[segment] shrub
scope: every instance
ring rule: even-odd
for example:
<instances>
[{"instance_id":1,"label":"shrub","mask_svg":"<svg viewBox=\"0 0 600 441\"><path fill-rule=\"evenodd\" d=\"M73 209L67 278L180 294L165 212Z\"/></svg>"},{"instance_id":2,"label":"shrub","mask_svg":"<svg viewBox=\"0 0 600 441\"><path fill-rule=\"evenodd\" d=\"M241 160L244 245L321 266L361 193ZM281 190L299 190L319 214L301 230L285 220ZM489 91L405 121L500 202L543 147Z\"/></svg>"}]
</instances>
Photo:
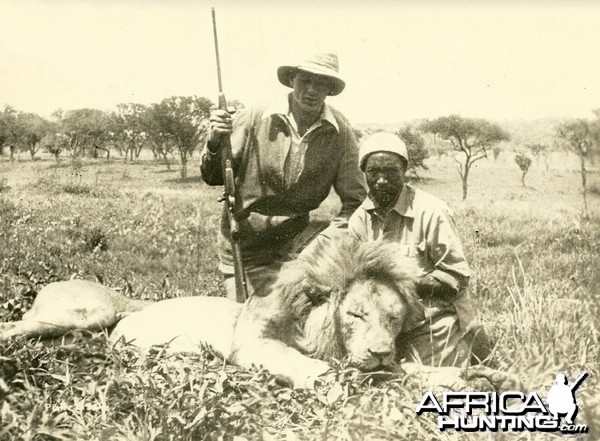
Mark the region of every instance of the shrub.
<instances>
[{"instance_id":1,"label":"shrub","mask_svg":"<svg viewBox=\"0 0 600 441\"><path fill-rule=\"evenodd\" d=\"M66 193L78 195L83 195L90 194L92 190L90 186L89 185L81 184L67 184L62 187L62 190Z\"/></svg>"},{"instance_id":2,"label":"shrub","mask_svg":"<svg viewBox=\"0 0 600 441\"><path fill-rule=\"evenodd\" d=\"M532 162L531 158L522 152L517 152L514 158L515 162L519 167L522 173L521 178L522 186L525 186L525 177L528 172Z\"/></svg>"},{"instance_id":3,"label":"shrub","mask_svg":"<svg viewBox=\"0 0 600 441\"><path fill-rule=\"evenodd\" d=\"M8 232L10 226L18 216L16 206L9 200L4 198L0 198L0 220L2 227L2 232Z\"/></svg>"},{"instance_id":4,"label":"shrub","mask_svg":"<svg viewBox=\"0 0 600 441\"><path fill-rule=\"evenodd\" d=\"M108 237L101 227L92 227L92 228L85 230L82 235L85 250L90 252L101 251L108 251Z\"/></svg>"}]
</instances>

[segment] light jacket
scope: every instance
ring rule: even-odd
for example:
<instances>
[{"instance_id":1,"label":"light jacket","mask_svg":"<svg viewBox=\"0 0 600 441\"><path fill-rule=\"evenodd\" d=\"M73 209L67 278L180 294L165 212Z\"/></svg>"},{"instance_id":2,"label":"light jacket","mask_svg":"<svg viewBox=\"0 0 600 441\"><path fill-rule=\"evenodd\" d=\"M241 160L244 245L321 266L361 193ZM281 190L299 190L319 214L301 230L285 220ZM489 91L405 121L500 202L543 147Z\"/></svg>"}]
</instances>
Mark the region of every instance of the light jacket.
<instances>
[{"instance_id":1,"label":"light jacket","mask_svg":"<svg viewBox=\"0 0 600 441\"><path fill-rule=\"evenodd\" d=\"M326 105L318 122L300 140L306 144L300 151L303 156L301 172L296 176L285 176L289 169L286 165L292 144L292 126L287 116L289 112L288 96L265 106L243 109L234 120L231 140L236 180L236 219L240 222L241 234L240 245L245 261L251 265L267 264L282 256L290 243L308 224L310 211L316 209L327 197L333 187L343 204L337 218L344 223L366 197L366 188L363 175L358 168L358 146L351 127L341 113ZM204 181L210 185L223 185L220 149L207 144L203 150L201 171ZM227 216L223 215L219 243L221 264L232 263Z\"/></svg>"}]
</instances>

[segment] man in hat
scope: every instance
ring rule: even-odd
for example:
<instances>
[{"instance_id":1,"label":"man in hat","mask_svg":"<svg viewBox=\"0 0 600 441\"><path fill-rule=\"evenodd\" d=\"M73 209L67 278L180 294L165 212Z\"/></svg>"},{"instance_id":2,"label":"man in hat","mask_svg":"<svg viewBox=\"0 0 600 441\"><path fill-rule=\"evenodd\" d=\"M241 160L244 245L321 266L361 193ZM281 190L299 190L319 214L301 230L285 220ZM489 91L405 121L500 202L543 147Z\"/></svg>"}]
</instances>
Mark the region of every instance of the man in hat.
<instances>
[{"instance_id":1,"label":"man in hat","mask_svg":"<svg viewBox=\"0 0 600 441\"><path fill-rule=\"evenodd\" d=\"M284 261L294 257L313 239L320 234L327 236L333 234L336 228L345 228L349 217L365 198L366 188L362 174L358 168L358 148L352 129L343 115L325 103L326 97L340 94L346 85L339 73L338 60L336 54L318 54L292 64L279 67L277 73L279 81L293 91L264 106L257 106L244 109L232 120L230 114L222 110L211 111L208 140L202 154L201 171L204 181L210 185L223 185L219 139L224 134L230 134L236 179L236 201L238 206L235 215L240 231L240 246L244 261L249 292L265 295ZM218 240L220 268L225 277L227 296L235 300L235 289L229 227L224 213ZM338 217L329 224L310 222L310 212L318 207L329 194L333 187L342 204Z\"/></svg>"},{"instance_id":2,"label":"man in hat","mask_svg":"<svg viewBox=\"0 0 600 441\"><path fill-rule=\"evenodd\" d=\"M348 230L351 235L362 241L399 241L401 253L415 260L420 272L416 292L425 304L426 320L417 327L399 336L397 344L400 357L430 365L460 365L468 361L472 354L481 361L489 354L490 346L482 329L474 324L471 301L467 292L470 272L454 222L452 212L444 202L434 196L405 183L405 174L409 160L406 146L395 134L379 132L365 139L360 148L359 157L359 167L364 172L369 191L368 197L350 218Z\"/></svg>"}]
</instances>

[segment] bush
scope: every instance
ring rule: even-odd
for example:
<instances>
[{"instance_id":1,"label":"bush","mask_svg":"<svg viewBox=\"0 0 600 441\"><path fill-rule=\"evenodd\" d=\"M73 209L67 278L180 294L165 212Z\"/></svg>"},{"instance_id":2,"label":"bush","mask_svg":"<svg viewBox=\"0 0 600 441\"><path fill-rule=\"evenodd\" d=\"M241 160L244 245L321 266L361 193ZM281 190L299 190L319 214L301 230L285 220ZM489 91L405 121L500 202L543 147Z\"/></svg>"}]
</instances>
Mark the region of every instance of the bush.
<instances>
[{"instance_id":1,"label":"bush","mask_svg":"<svg viewBox=\"0 0 600 441\"><path fill-rule=\"evenodd\" d=\"M79 195L84 195L89 194L91 193L91 189L88 185L82 184L67 184L62 187L62 189L65 193Z\"/></svg>"},{"instance_id":2,"label":"bush","mask_svg":"<svg viewBox=\"0 0 600 441\"><path fill-rule=\"evenodd\" d=\"M10 188L7 184L7 179L5 178L0 178L0 192L2 192L9 189Z\"/></svg>"},{"instance_id":3,"label":"bush","mask_svg":"<svg viewBox=\"0 0 600 441\"><path fill-rule=\"evenodd\" d=\"M4 198L0 198L0 221L2 226L2 230L5 234L9 231L11 225L17 217L17 210L15 204L8 200Z\"/></svg>"},{"instance_id":4,"label":"bush","mask_svg":"<svg viewBox=\"0 0 600 441\"><path fill-rule=\"evenodd\" d=\"M531 158L522 152L517 152L514 158L515 162L519 167L522 173L521 180L523 186L525 186L525 177L528 172L532 162Z\"/></svg>"},{"instance_id":5,"label":"bush","mask_svg":"<svg viewBox=\"0 0 600 441\"><path fill-rule=\"evenodd\" d=\"M418 178L417 170L420 168L424 170L428 169L424 162L430 155L430 153L425 146L425 141L421 135L417 132L413 131L411 127L407 126L396 133L400 138L406 144L409 158L408 170L413 172Z\"/></svg>"},{"instance_id":6,"label":"bush","mask_svg":"<svg viewBox=\"0 0 600 441\"><path fill-rule=\"evenodd\" d=\"M89 229L84 231L82 236L83 236L84 247L86 251L92 252L99 251L108 251L108 237L101 227L93 227Z\"/></svg>"}]
</instances>

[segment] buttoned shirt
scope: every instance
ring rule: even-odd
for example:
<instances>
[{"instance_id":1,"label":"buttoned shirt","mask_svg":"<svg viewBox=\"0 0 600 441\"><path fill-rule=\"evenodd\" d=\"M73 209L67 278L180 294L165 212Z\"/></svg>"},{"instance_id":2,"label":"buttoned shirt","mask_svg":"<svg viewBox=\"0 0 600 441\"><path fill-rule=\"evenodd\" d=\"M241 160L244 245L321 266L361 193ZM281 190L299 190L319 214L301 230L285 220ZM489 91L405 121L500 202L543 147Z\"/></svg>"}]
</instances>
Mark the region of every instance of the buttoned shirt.
<instances>
[{"instance_id":1,"label":"buttoned shirt","mask_svg":"<svg viewBox=\"0 0 600 441\"><path fill-rule=\"evenodd\" d=\"M458 312L463 326L467 326L472 314L470 303L467 299L467 288L470 275L470 271L453 219L453 214L447 204L434 196L406 184L394 205L386 214L381 212L370 198L367 198L350 218L348 229L353 236L362 241L391 241L398 242L401 255L414 259L419 269L418 277L428 274L460 291L452 306ZM443 302L438 302L437 306L443 308Z\"/></svg>"},{"instance_id":2,"label":"buttoned shirt","mask_svg":"<svg viewBox=\"0 0 600 441\"><path fill-rule=\"evenodd\" d=\"M247 264L267 264L280 257L288 247L290 242L307 226L310 212L318 207L327 197L333 187L341 201L341 209L337 216L345 222L366 197L366 187L363 176L358 167L358 147L352 130L344 117L332 107L325 105L320 117L303 136L299 135L289 115L289 95L272 102L268 105L244 109L234 119L231 141L236 179L236 200L235 215L238 220L248 220L240 238L240 246ZM223 179L221 166L220 151L207 144L203 151L201 169L203 179L210 185L223 185ZM231 264L231 256L227 216L222 216L219 252L221 263Z\"/></svg>"},{"instance_id":3,"label":"buttoned shirt","mask_svg":"<svg viewBox=\"0 0 600 441\"><path fill-rule=\"evenodd\" d=\"M309 139L311 132L319 128L325 123L330 123L339 133L339 126L329 107L325 105L321 115L308 129L303 136L299 134L298 127L291 112L283 113L288 101L280 99L273 102L270 107L266 109L265 115L277 115L284 118L290 130L290 147L285 159L284 166L284 176L287 181L287 187L297 180L304 167L304 160Z\"/></svg>"}]
</instances>

